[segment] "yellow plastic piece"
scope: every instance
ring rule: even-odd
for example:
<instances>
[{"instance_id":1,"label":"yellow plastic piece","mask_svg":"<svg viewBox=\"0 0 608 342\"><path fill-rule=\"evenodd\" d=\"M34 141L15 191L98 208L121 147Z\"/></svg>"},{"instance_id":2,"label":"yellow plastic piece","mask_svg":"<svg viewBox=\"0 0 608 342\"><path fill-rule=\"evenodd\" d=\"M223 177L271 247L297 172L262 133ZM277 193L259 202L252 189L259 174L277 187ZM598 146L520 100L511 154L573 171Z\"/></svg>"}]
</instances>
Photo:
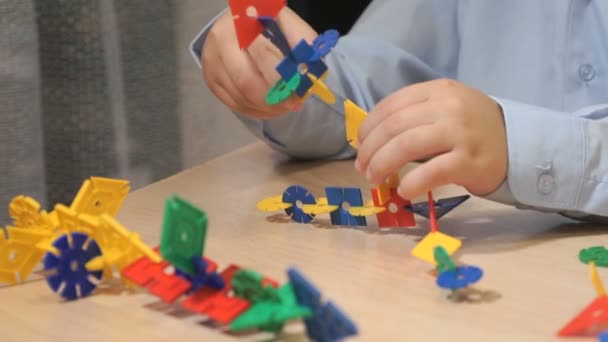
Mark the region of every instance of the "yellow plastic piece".
<instances>
[{"instance_id":1,"label":"yellow plastic piece","mask_svg":"<svg viewBox=\"0 0 608 342\"><path fill-rule=\"evenodd\" d=\"M368 114L366 112L349 100L346 100L344 104L345 117L346 131L346 138L348 142L353 148L358 149L358 137L359 129Z\"/></svg>"},{"instance_id":2,"label":"yellow plastic piece","mask_svg":"<svg viewBox=\"0 0 608 342\"><path fill-rule=\"evenodd\" d=\"M598 295L598 297L602 297L606 296L606 291L604 286L599 276L596 265L592 260L589 264L590 268L590 275L592 283Z\"/></svg>"},{"instance_id":3,"label":"yellow plastic piece","mask_svg":"<svg viewBox=\"0 0 608 342\"><path fill-rule=\"evenodd\" d=\"M430 263L436 266L437 264L434 257L434 248L438 246L444 247L449 254L452 255L462 246L462 241L440 232L432 232L427 235L411 252L413 256Z\"/></svg>"},{"instance_id":4,"label":"yellow plastic piece","mask_svg":"<svg viewBox=\"0 0 608 342\"><path fill-rule=\"evenodd\" d=\"M51 233L43 230L35 230L24 228L9 227L5 230L9 237L7 240L5 236L0 230L0 283L15 284L26 280L44 255L45 252L35 247L37 243L43 240L48 239Z\"/></svg>"},{"instance_id":5,"label":"yellow plastic piece","mask_svg":"<svg viewBox=\"0 0 608 342\"><path fill-rule=\"evenodd\" d=\"M328 199L326 198L319 198L316 204L304 205L302 205L302 211L307 214L314 215L316 215L330 213L338 209L338 206L328 204Z\"/></svg>"},{"instance_id":6,"label":"yellow plastic piece","mask_svg":"<svg viewBox=\"0 0 608 342\"><path fill-rule=\"evenodd\" d=\"M376 189L377 189L378 198L381 205L386 204L391 198L391 189L397 188L399 185L399 174L395 173L388 178L384 183L379 185Z\"/></svg>"},{"instance_id":7,"label":"yellow plastic piece","mask_svg":"<svg viewBox=\"0 0 608 342\"><path fill-rule=\"evenodd\" d=\"M69 233L78 232L84 233L90 236L90 237L94 237L96 231L98 227L98 224L94 222L82 220L78 212L72 209L61 204L58 204L55 208L54 213L58 219L59 225L59 229L62 233L69 232Z\"/></svg>"},{"instance_id":8,"label":"yellow plastic piece","mask_svg":"<svg viewBox=\"0 0 608 342\"><path fill-rule=\"evenodd\" d=\"M312 88L308 91L302 99L305 100L313 94L317 96L324 102L331 105L336 102L335 96L328 87L323 81L326 76L328 75L327 71L322 77L318 79L311 74L307 74L307 75L313 84Z\"/></svg>"},{"instance_id":9,"label":"yellow plastic piece","mask_svg":"<svg viewBox=\"0 0 608 342\"><path fill-rule=\"evenodd\" d=\"M95 216L99 216L105 214L115 216L126 197L130 189L128 181L96 177L92 177L85 181L74 199L70 208L78 213L82 213Z\"/></svg>"},{"instance_id":10,"label":"yellow plastic piece","mask_svg":"<svg viewBox=\"0 0 608 342\"><path fill-rule=\"evenodd\" d=\"M52 231L56 226L56 221L53 220L53 217L44 211L40 211L40 204L35 199L21 195L14 198L9 205L9 214L13 220L13 226L19 228L47 229Z\"/></svg>"},{"instance_id":11,"label":"yellow plastic piece","mask_svg":"<svg viewBox=\"0 0 608 342\"><path fill-rule=\"evenodd\" d=\"M373 202L374 201L366 201L363 207L352 207L349 209L349 213L354 216L368 216L375 215L379 213L383 212L387 209L384 207L376 207Z\"/></svg>"},{"instance_id":12,"label":"yellow plastic piece","mask_svg":"<svg viewBox=\"0 0 608 342\"><path fill-rule=\"evenodd\" d=\"M280 196L276 196L264 199L262 201L258 202L256 206L258 210L265 212L272 212L286 209L292 206L290 203L284 203L282 200L282 195L278 195Z\"/></svg>"}]
</instances>

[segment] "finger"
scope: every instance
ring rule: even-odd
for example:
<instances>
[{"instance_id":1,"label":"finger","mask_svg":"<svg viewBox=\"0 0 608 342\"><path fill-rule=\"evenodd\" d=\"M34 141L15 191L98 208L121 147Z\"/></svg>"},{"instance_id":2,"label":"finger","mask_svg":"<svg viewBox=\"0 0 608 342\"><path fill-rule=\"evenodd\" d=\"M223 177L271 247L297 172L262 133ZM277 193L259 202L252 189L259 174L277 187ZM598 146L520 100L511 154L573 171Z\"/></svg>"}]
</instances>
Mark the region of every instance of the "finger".
<instances>
[{"instance_id":1,"label":"finger","mask_svg":"<svg viewBox=\"0 0 608 342\"><path fill-rule=\"evenodd\" d=\"M312 44L314 40L318 35L316 31L305 21L289 8L285 7L279 14L277 17L277 21L282 31L286 37L290 46L295 46L303 39L310 44Z\"/></svg>"},{"instance_id":2,"label":"finger","mask_svg":"<svg viewBox=\"0 0 608 342\"><path fill-rule=\"evenodd\" d=\"M413 198L422 195L435 188L448 184L457 183L458 178L465 166L460 153L454 152L450 152L438 156L425 163L422 164L404 175L401 180L398 190L398 194L403 198Z\"/></svg>"},{"instance_id":3,"label":"finger","mask_svg":"<svg viewBox=\"0 0 608 342\"><path fill-rule=\"evenodd\" d=\"M403 109L388 117L377 125L368 135L364 141L360 142L357 157L358 162L362 169L365 169L371 158L379 149L396 136L419 126L431 124L435 122L437 116L436 107L433 103L427 102L422 102Z\"/></svg>"},{"instance_id":4,"label":"finger","mask_svg":"<svg viewBox=\"0 0 608 342\"><path fill-rule=\"evenodd\" d=\"M418 103L425 102L429 97L428 85L425 83L421 83L406 87L388 96L377 104L359 130L359 142L363 142L374 128L388 117L398 111Z\"/></svg>"},{"instance_id":5,"label":"finger","mask_svg":"<svg viewBox=\"0 0 608 342\"><path fill-rule=\"evenodd\" d=\"M437 124L431 124L418 127L407 131L393 138L378 150L371 158L368 166L365 170L366 178L373 184L379 184L385 180L388 176L397 172L405 165L410 162L420 158L435 155L449 151L453 148L453 144L446 135L446 131Z\"/></svg>"}]
</instances>

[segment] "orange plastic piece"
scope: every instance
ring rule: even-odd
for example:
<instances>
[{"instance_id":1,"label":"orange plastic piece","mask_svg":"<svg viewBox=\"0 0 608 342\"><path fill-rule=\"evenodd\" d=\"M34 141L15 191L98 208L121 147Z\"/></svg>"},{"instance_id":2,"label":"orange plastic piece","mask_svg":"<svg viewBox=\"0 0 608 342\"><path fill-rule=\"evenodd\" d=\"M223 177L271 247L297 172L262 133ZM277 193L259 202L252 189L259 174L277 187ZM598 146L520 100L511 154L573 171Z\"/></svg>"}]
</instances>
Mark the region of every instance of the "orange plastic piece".
<instances>
[{"instance_id":1,"label":"orange plastic piece","mask_svg":"<svg viewBox=\"0 0 608 342\"><path fill-rule=\"evenodd\" d=\"M387 178L385 182L381 184L376 188L377 192L379 205L383 205L390 201L393 196L392 190L397 188L399 185L399 174L395 173Z\"/></svg>"},{"instance_id":2,"label":"orange plastic piece","mask_svg":"<svg viewBox=\"0 0 608 342\"><path fill-rule=\"evenodd\" d=\"M345 121L346 129L346 137L347 141L353 148L358 149L358 135L359 129L368 114L362 109L349 100L346 100L344 104Z\"/></svg>"},{"instance_id":3,"label":"orange plastic piece","mask_svg":"<svg viewBox=\"0 0 608 342\"><path fill-rule=\"evenodd\" d=\"M558 332L558 336L564 337L569 336L595 336L604 330L605 330L608 325L608 296L603 296L597 298L571 321Z\"/></svg>"},{"instance_id":4,"label":"orange plastic piece","mask_svg":"<svg viewBox=\"0 0 608 342\"><path fill-rule=\"evenodd\" d=\"M15 284L26 280L44 255L45 252L35 247L39 242L49 238L53 233L43 230L36 230L24 228L8 227L6 231L8 235L8 239L0 231L0 283Z\"/></svg>"},{"instance_id":5,"label":"orange plastic piece","mask_svg":"<svg viewBox=\"0 0 608 342\"><path fill-rule=\"evenodd\" d=\"M591 281L598 295L598 297L601 297L606 296L606 291L604 286L599 276L596 265L592 260L589 264L590 270L590 275Z\"/></svg>"},{"instance_id":6,"label":"orange plastic piece","mask_svg":"<svg viewBox=\"0 0 608 342\"><path fill-rule=\"evenodd\" d=\"M78 213L82 213L95 216L99 216L103 214L107 214L111 216L115 216L126 197L129 192L130 188L128 181L96 177L92 177L85 181L71 204L70 208Z\"/></svg>"},{"instance_id":7,"label":"orange plastic piece","mask_svg":"<svg viewBox=\"0 0 608 342\"><path fill-rule=\"evenodd\" d=\"M429 215L431 228L431 232L435 233L439 231L438 222L436 214L435 202L433 198L433 195L431 191L428 192L429 213Z\"/></svg>"}]
</instances>

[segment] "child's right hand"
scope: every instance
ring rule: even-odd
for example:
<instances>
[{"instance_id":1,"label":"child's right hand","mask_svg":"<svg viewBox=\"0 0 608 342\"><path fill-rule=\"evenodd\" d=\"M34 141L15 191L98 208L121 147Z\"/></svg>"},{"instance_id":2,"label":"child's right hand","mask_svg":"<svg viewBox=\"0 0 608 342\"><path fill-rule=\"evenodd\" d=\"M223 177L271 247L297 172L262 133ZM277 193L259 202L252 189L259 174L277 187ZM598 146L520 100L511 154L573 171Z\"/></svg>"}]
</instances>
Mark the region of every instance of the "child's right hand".
<instances>
[{"instance_id":1,"label":"child's right hand","mask_svg":"<svg viewBox=\"0 0 608 342\"><path fill-rule=\"evenodd\" d=\"M269 119L297 109L302 104L295 96L277 105L273 106L267 105L265 100L267 91L281 78L275 68L283 59L281 52L267 39L261 35L253 42L247 50L241 50L238 43L231 12L229 10L219 18L210 30L204 45L201 60L204 79L212 93L233 111L258 119ZM295 45L303 38L311 44L318 34L290 9L284 8L276 18L291 47Z\"/></svg>"}]
</instances>

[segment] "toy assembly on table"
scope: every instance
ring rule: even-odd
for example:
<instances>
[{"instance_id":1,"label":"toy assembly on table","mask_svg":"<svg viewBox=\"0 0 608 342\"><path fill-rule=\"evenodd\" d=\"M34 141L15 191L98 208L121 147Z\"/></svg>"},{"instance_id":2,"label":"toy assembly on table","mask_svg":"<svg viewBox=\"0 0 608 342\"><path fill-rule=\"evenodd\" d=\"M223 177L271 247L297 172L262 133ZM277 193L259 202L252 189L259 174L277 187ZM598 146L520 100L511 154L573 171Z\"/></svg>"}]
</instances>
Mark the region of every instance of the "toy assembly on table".
<instances>
[{"instance_id":1,"label":"toy assembly on table","mask_svg":"<svg viewBox=\"0 0 608 342\"><path fill-rule=\"evenodd\" d=\"M207 232L207 216L202 210L176 195L166 201L160 245L153 248L143 243L139 236L119 223L115 217L130 189L127 181L93 177L85 181L69 207L59 204L50 212L42 211L37 200L19 195L10 203L9 212L13 221L0 236L0 283L13 284L24 282L41 261L48 286L66 300L73 300L91 295L100 283L118 278L126 288L140 287L167 303L176 303L190 312L204 315L221 326L227 326L233 331L256 329L279 334L287 322L303 319L309 339L319 341L336 341L358 334L358 328L350 317L333 302L324 300L319 289L296 268L288 268L288 283L282 284L251 269L230 265L220 270L217 263L205 255L204 249ZM430 232L412 251L412 255L434 266L437 272L436 285L455 294L481 280L484 271L473 265L459 265L452 257L462 245L461 241L440 231L438 220L468 199L469 195L434 200L432 192L428 192L428 202L414 204L398 195L396 189L400 178L395 174L371 192L372 200L364 200L360 188L326 187L324 197L316 199L304 186L292 185L283 194L262 200L256 206L264 212L283 211L296 223L310 223L316 215L329 214L333 225L367 227L366 216L376 216L379 228L404 228L416 226L414 214L426 217L430 223ZM303 40L293 48L288 44L275 19L285 4L279 0L229 0L240 48L246 49L261 33L283 53L284 60L276 67L281 79L267 94L268 104L277 104L295 95L305 100L314 95L330 105L338 104L345 117L346 139L355 149L359 127L368 114L351 101L333 93L323 82L329 71L323 60L338 42L339 34L332 30L322 33L311 45ZM608 322L608 299L596 267L608 267L608 251L603 247L593 247L580 252L579 259L589 265L592 283L598 294L598 298L558 332L558 336L599 335Z\"/></svg>"}]
</instances>

